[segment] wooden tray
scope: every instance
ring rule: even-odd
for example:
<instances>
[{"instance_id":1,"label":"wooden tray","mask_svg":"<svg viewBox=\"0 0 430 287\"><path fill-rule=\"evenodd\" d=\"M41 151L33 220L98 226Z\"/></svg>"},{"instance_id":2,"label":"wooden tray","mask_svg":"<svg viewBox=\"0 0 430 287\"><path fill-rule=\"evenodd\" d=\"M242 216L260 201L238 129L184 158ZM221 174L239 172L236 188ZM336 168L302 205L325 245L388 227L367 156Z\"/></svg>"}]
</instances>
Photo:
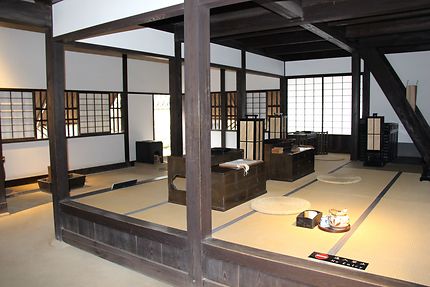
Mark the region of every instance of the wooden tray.
<instances>
[{"instance_id":1,"label":"wooden tray","mask_svg":"<svg viewBox=\"0 0 430 287\"><path fill-rule=\"evenodd\" d=\"M324 227L320 225L318 225L319 229L327 232L336 233L341 233L346 232L350 230L350 225L346 226L346 227L341 229L339 228L333 228L329 226L330 227Z\"/></svg>"}]
</instances>

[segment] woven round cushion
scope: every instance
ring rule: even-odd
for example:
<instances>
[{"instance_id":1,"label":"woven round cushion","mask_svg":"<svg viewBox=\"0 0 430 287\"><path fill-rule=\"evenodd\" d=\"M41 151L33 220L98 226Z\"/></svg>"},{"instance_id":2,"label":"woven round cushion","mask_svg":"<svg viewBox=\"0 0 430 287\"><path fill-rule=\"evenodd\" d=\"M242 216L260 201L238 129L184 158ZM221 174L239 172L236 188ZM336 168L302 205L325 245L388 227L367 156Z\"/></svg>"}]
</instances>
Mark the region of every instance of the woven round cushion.
<instances>
[{"instance_id":1,"label":"woven round cushion","mask_svg":"<svg viewBox=\"0 0 430 287\"><path fill-rule=\"evenodd\" d=\"M311 205L309 201L300 198L280 196L275 197L266 197L255 199L251 202L251 208L256 211L261 213L279 215L297 214L305 210L309 209Z\"/></svg>"},{"instance_id":2,"label":"woven round cushion","mask_svg":"<svg viewBox=\"0 0 430 287\"><path fill-rule=\"evenodd\" d=\"M330 154L326 155L315 155L315 160L326 161L340 161L345 160L345 158L341 156L337 155L333 155Z\"/></svg>"},{"instance_id":3,"label":"woven round cushion","mask_svg":"<svg viewBox=\"0 0 430 287\"><path fill-rule=\"evenodd\" d=\"M360 176L342 175L321 175L317 176L318 181L334 184L352 184L357 183L361 181L361 177Z\"/></svg>"}]
</instances>

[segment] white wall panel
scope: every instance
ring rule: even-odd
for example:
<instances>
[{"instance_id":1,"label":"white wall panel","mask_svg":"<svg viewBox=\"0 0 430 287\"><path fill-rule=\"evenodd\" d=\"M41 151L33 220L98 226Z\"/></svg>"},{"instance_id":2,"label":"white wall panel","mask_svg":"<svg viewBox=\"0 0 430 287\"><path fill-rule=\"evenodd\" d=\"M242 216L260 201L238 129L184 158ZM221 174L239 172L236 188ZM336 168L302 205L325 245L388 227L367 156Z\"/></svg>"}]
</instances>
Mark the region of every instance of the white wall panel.
<instances>
[{"instance_id":1,"label":"white wall panel","mask_svg":"<svg viewBox=\"0 0 430 287\"><path fill-rule=\"evenodd\" d=\"M129 59L128 62L128 88L130 92L163 93L169 93L169 66L167 61L152 61Z\"/></svg>"},{"instance_id":2,"label":"white wall panel","mask_svg":"<svg viewBox=\"0 0 430 287\"><path fill-rule=\"evenodd\" d=\"M106 46L145 52L169 56L174 56L174 34L150 28L143 28L141 29L128 31L114 34L106 35L80 40L81 42Z\"/></svg>"},{"instance_id":3,"label":"white wall panel","mask_svg":"<svg viewBox=\"0 0 430 287\"><path fill-rule=\"evenodd\" d=\"M220 92L221 90L221 80L220 69L216 68L211 68L210 71L210 80L211 88L210 86L211 92Z\"/></svg>"},{"instance_id":4,"label":"white wall panel","mask_svg":"<svg viewBox=\"0 0 430 287\"><path fill-rule=\"evenodd\" d=\"M284 75L284 62L282 61L267 57L247 52L246 53L246 69L256 71L269 73L279 75Z\"/></svg>"},{"instance_id":5,"label":"white wall panel","mask_svg":"<svg viewBox=\"0 0 430 287\"><path fill-rule=\"evenodd\" d=\"M229 148L237 148L237 132L233 131L227 131L226 134L226 147Z\"/></svg>"},{"instance_id":6,"label":"white wall panel","mask_svg":"<svg viewBox=\"0 0 430 287\"><path fill-rule=\"evenodd\" d=\"M64 0L53 5L53 34L56 36L108 22L139 14L182 3L185 1L181 0L124 0L120 1L114 0Z\"/></svg>"},{"instance_id":7,"label":"white wall panel","mask_svg":"<svg viewBox=\"0 0 430 287\"><path fill-rule=\"evenodd\" d=\"M38 33L0 27L0 88L19 88L46 89L46 74L45 37L43 33Z\"/></svg>"},{"instance_id":8,"label":"white wall panel","mask_svg":"<svg viewBox=\"0 0 430 287\"><path fill-rule=\"evenodd\" d=\"M72 138L68 139L68 155L69 169L71 170L105 165L124 162L125 161L124 150L124 134L119 134L117 135L113 135L90 137Z\"/></svg>"},{"instance_id":9,"label":"white wall panel","mask_svg":"<svg viewBox=\"0 0 430 287\"><path fill-rule=\"evenodd\" d=\"M240 50L224 46L212 43L210 43L210 63L213 64L223 65L232 67L241 68L241 52ZM183 42L181 45L181 57L184 58L185 52L185 47Z\"/></svg>"},{"instance_id":10,"label":"white wall panel","mask_svg":"<svg viewBox=\"0 0 430 287\"><path fill-rule=\"evenodd\" d=\"M111 91L122 91L122 59L123 58L74 52L66 51L65 58L66 80L66 89L77 90Z\"/></svg>"},{"instance_id":11,"label":"white wall panel","mask_svg":"<svg viewBox=\"0 0 430 287\"><path fill-rule=\"evenodd\" d=\"M211 131L211 147L221 147L221 131Z\"/></svg>"},{"instance_id":12,"label":"white wall panel","mask_svg":"<svg viewBox=\"0 0 430 287\"><path fill-rule=\"evenodd\" d=\"M314 60L292 61L285 63L286 74L287 76L304 75L320 74L341 73L351 73L351 57L342 57L340 58L320 59Z\"/></svg>"},{"instance_id":13,"label":"white wall panel","mask_svg":"<svg viewBox=\"0 0 430 287\"><path fill-rule=\"evenodd\" d=\"M136 155L135 142L145 140L153 140L153 110L152 95L138 94L129 94L128 102L129 114L129 140L130 160L132 161L136 159Z\"/></svg>"},{"instance_id":14,"label":"white wall panel","mask_svg":"<svg viewBox=\"0 0 430 287\"><path fill-rule=\"evenodd\" d=\"M280 79L275 77L271 77L254 74L251 74L247 73L246 78L246 90L263 90L280 89Z\"/></svg>"},{"instance_id":15,"label":"white wall panel","mask_svg":"<svg viewBox=\"0 0 430 287\"><path fill-rule=\"evenodd\" d=\"M226 70L225 77L226 77L226 81L225 83L226 87L226 91L235 91L237 90L236 77L236 71L230 70Z\"/></svg>"}]
</instances>

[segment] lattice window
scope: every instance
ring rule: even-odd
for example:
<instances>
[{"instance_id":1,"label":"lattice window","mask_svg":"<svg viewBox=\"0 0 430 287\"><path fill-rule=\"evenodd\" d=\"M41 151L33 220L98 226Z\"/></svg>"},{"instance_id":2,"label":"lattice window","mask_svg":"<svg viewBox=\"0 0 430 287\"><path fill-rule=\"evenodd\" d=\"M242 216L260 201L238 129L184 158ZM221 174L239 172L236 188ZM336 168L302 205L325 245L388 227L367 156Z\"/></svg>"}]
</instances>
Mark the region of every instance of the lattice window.
<instances>
[{"instance_id":1,"label":"lattice window","mask_svg":"<svg viewBox=\"0 0 430 287\"><path fill-rule=\"evenodd\" d=\"M109 93L85 93L79 92L79 105L80 127L80 134L105 134L111 132L110 123L110 102L109 102L111 98Z\"/></svg>"},{"instance_id":2,"label":"lattice window","mask_svg":"<svg viewBox=\"0 0 430 287\"><path fill-rule=\"evenodd\" d=\"M221 130L222 126L221 119L221 93L211 93L211 129L214 130Z\"/></svg>"},{"instance_id":3,"label":"lattice window","mask_svg":"<svg viewBox=\"0 0 430 287\"><path fill-rule=\"evenodd\" d=\"M232 131L238 130L237 129L237 93L235 92L228 92L227 95L227 130Z\"/></svg>"},{"instance_id":4,"label":"lattice window","mask_svg":"<svg viewBox=\"0 0 430 287\"><path fill-rule=\"evenodd\" d=\"M281 110L281 106L280 91L268 91L267 94L267 116L271 116L280 114Z\"/></svg>"},{"instance_id":5,"label":"lattice window","mask_svg":"<svg viewBox=\"0 0 430 287\"><path fill-rule=\"evenodd\" d=\"M39 139L47 139L48 137L48 123L47 100L47 92L45 91L35 91L34 93L35 111L35 118L36 134L36 138Z\"/></svg>"},{"instance_id":6,"label":"lattice window","mask_svg":"<svg viewBox=\"0 0 430 287\"><path fill-rule=\"evenodd\" d=\"M110 121L111 127L110 132L113 134L119 133L123 132L122 122L121 103L121 94L119 93L110 93L110 100L109 98L110 106Z\"/></svg>"},{"instance_id":7,"label":"lattice window","mask_svg":"<svg viewBox=\"0 0 430 287\"><path fill-rule=\"evenodd\" d=\"M65 92L65 120L66 136L69 137L75 137L79 135L79 128L78 105L78 93L76 92Z\"/></svg>"},{"instance_id":8,"label":"lattice window","mask_svg":"<svg viewBox=\"0 0 430 287\"><path fill-rule=\"evenodd\" d=\"M265 119L266 117L266 92L247 92L247 105L246 114L249 115L254 115L258 117L256 118Z\"/></svg>"},{"instance_id":9,"label":"lattice window","mask_svg":"<svg viewBox=\"0 0 430 287\"><path fill-rule=\"evenodd\" d=\"M34 126L34 122L33 95L31 91L0 91L0 111L2 135L2 140L30 139L35 137Z\"/></svg>"}]
</instances>

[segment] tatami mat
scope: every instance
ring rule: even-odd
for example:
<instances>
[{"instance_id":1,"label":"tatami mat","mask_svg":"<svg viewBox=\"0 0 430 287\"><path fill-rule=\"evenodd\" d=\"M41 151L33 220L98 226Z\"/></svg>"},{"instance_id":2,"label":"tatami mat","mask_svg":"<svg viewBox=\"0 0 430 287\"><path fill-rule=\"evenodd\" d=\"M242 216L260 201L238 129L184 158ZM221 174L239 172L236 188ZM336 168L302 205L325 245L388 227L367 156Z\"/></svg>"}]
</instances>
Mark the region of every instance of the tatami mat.
<instances>
[{"instance_id":1,"label":"tatami mat","mask_svg":"<svg viewBox=\"0 0 430 287\"><path fill-rule=\"evenodd\" d=\"M426 258L430 252L430 245L428 241L430 237L430 229L426 226L430 220L430 182L419 182L419 174L403 173L389 191L338 253L341 256L366 261L370 263L366 271L372 273L414 282L430 286L430 261Z\"/></svg>"}]
</instances>

